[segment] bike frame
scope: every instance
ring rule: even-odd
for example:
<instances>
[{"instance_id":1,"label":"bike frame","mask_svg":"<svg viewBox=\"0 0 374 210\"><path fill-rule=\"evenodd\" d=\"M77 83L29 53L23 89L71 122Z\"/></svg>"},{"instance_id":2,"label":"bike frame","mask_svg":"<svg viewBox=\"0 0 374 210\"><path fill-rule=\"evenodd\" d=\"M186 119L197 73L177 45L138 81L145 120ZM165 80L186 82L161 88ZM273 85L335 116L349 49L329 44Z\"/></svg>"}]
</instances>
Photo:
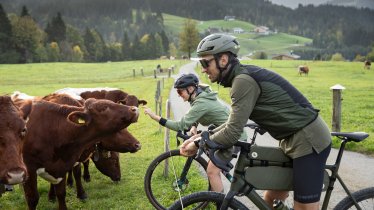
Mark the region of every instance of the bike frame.
<instances>
[{"instance_id":1,"label":"bike frame","mask_svg":"<svg viewBox=\"0 0 374 210\"><path fill-rule=\"evenodd\" d=\"M235 195L244 195L250 199L259 209L266 210L272 210L256 191L256 189L247 182L244 177L245 169L248 165L248 154L252 145L247 144L248 147L241 145L241 151L234 171L233 182L231 183L230 190L226 195L221 207L221 209L226 209L229 203ZM327 209L334 186L336 178L342 186L346 193L353 201L357 209L361 209L348 188L343 181L339 175L338 172L341 161L345 146L348 140L342 140L342 142L334 165L326 165L324 170L328 170L332 173L329 177L329 185L326 191L322 207L322 210L327 210Z\"/></svg>"}]
</instances>

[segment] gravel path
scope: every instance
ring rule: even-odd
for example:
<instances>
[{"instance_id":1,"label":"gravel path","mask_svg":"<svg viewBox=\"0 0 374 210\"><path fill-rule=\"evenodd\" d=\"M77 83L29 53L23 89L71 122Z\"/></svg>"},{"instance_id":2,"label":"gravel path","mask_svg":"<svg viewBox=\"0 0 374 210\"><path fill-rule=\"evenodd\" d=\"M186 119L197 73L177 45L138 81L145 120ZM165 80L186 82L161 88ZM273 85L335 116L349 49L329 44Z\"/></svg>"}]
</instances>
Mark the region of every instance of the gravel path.
<instances>
[{"instance_id":1,"label":"gravel path","mask_svg":"<svg viewBox=\"0 0 374 210\"><path fill-rule=\"evenodd\" d=\"M370 187L374 187L374 158L361 154L353 152L345 151L343 157L340 167L339 173L345 183L351 191L355 191L364 188ZM189 108L189 104L185 102L177 95L176 91L172 88L170 92L169 100L171 101L171 106L174 116L175 120L180 119ZM337 181L330 202L329 209L331 209L342 199L346 196L342 188ZM277 141L273 139L270 135L266 134L262 136L258 135L256 140L257 144L262 145L273 146L277 146ZM192 62L188 64L181 67L178 74L194 73L194 67L196 66L196 62ZM328 160L328 164L333 164L337 155L337 149L332 149ZM225 186L225 192L229 191L229 183L227 180L223 179ZM253 206L247 198L239 198L250 206ZM173 75L173 77L179 77L179 75ZM249 136L252 131L248 130ZM254 206L253 209L257 209Z\"/></svg>"}]
</instances>

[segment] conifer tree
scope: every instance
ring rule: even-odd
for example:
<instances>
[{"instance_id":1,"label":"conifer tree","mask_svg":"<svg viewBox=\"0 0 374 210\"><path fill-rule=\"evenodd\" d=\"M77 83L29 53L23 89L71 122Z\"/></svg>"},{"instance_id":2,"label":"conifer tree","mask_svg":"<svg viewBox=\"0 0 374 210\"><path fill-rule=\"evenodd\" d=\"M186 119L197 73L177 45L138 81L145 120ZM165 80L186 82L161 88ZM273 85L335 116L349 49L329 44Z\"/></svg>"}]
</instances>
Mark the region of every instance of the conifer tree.
<instances>
[{"instance_id":1,"label":"conifer tree","mask_svg":"<svg viewBox=\"0 0 374 210\"><path fill-rule=\"evenodd\" d=\"M18 54L14 49L13 43L12 40L12 26L9 19L8 18L6 13L3 8L1 4L0 5L0 63L14 63L18 62Z\"/></svg>"}]
</instances>

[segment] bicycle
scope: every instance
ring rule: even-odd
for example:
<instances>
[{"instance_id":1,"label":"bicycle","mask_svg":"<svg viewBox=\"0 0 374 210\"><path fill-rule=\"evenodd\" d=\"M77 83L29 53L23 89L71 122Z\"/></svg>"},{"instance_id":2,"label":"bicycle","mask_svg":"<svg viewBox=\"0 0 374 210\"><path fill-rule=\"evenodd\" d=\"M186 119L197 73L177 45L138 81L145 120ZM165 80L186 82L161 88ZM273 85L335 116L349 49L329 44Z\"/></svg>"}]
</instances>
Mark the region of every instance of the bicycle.
<instances>
[{"instance_id":1,"label":"bicycle","mask_svg":"<svg viewBox=\"0 0 374 210\"><path fill-rule=\"evenodd\" d=\"M174 149L163 153L154 159L150 164L146 172L144 179L144 186L147 198L156 209L166 209L166 207L171 205L176 199L183 195L187 195L192 193L211 189L207 176L206 171L208 163L203 157L190 157L180 156L180 149ZM254 129L253 137L250 139L254 139L258 133L261 134L266 133L254 123L250 123L245 126ZM170 161L171 162L170 167L175 174L165 176L164 168L165 162ZM179 145L179 138L186 140L190 138L190 136L184 134L180 131L178 131L176 137L177 141L177 145ZM233 179L232 176L229 172L222 171L223 175L229 180ZM209 126L208 130L212 129L212 126ZM205 206L202 203L200 207Z\"/></svg>"},{"instance_id":2,"label":"bicycle","mask_svg":"<svg viewBox=\"0 0 374 210\"><path fill-rule=\"evenodd\" d=\"M292 191L292 162L278 147L269 147L257 146L253 139L251 143L243 142L237 142L235 145L241 148L240 154L234 170L234 179L231 183L230 190L226 195L221 193L213 192L197 192L181 198L171 205L168 209L173 210L182 209L200 209L195 207L202 203L206 204L205 209L229 209L249 209L243 203L237 200L234 196L242 196L244 195L250 199L254 205L263 210L272 210L255 190L285 190ZM326 191L322 205L322 210L327 209L336 179L341 184L347 196L343 199L335 206L334 210L359 209L374 208L374 187L367 188L351 193L338 173L339 168L345 147L348 142L361 142L369 136L367 133L361 132L333 132L330 134L342 140L337 157L334 164L330 165L326 165L323 191ZM217 166L225 171L229 171L233 166L216 158L213 154L216 150L224 148L222 146L210 140L208 132L203 132L199 145L198 156L205 152L210 156L210 160Z\"/></svg>"}]
</instances>

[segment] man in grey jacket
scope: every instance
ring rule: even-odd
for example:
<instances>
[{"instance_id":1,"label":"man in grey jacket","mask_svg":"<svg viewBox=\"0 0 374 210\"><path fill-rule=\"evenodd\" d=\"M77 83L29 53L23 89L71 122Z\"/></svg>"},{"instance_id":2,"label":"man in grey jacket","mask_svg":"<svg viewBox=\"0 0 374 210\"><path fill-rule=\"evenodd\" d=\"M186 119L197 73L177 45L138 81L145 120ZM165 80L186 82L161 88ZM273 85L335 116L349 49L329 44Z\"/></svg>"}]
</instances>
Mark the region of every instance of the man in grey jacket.
<instances>
[{"instance_id":1,"label":"man in grey jacket","mask_svg":"<svg viewBox=\"0 0 374 210\"><path fill-rule=\"evenodd\" d=\"M231 147L239 139L240 133L248 120L250 119L257 123L276 139L280 141L280 147L293 161L293 168L294 208L298 210L303 209L319 210L319 201L322 189L325 164L331 148L331 138L329 130L326 124L312 105L298 90L282 77L276 73L256 66L240 64L237 56L240 46L235 37L224 34L212 34L202 39L197 48L197 54L201 58L202 72L207 74L211 82L216 82L225 87L231 87L230 94L232 102L230 115L227 122L214 130L214 134L210 136L211 140L226 146ZM288 196L288 192L280 191L266 191L264 198L271 207L274 199L284 200ZM190 140L181 145L181 154L192 155L196 152L195 144ZM228 153L221 152L220 158L228 158Z\"/></svg>"}]
</instances>

